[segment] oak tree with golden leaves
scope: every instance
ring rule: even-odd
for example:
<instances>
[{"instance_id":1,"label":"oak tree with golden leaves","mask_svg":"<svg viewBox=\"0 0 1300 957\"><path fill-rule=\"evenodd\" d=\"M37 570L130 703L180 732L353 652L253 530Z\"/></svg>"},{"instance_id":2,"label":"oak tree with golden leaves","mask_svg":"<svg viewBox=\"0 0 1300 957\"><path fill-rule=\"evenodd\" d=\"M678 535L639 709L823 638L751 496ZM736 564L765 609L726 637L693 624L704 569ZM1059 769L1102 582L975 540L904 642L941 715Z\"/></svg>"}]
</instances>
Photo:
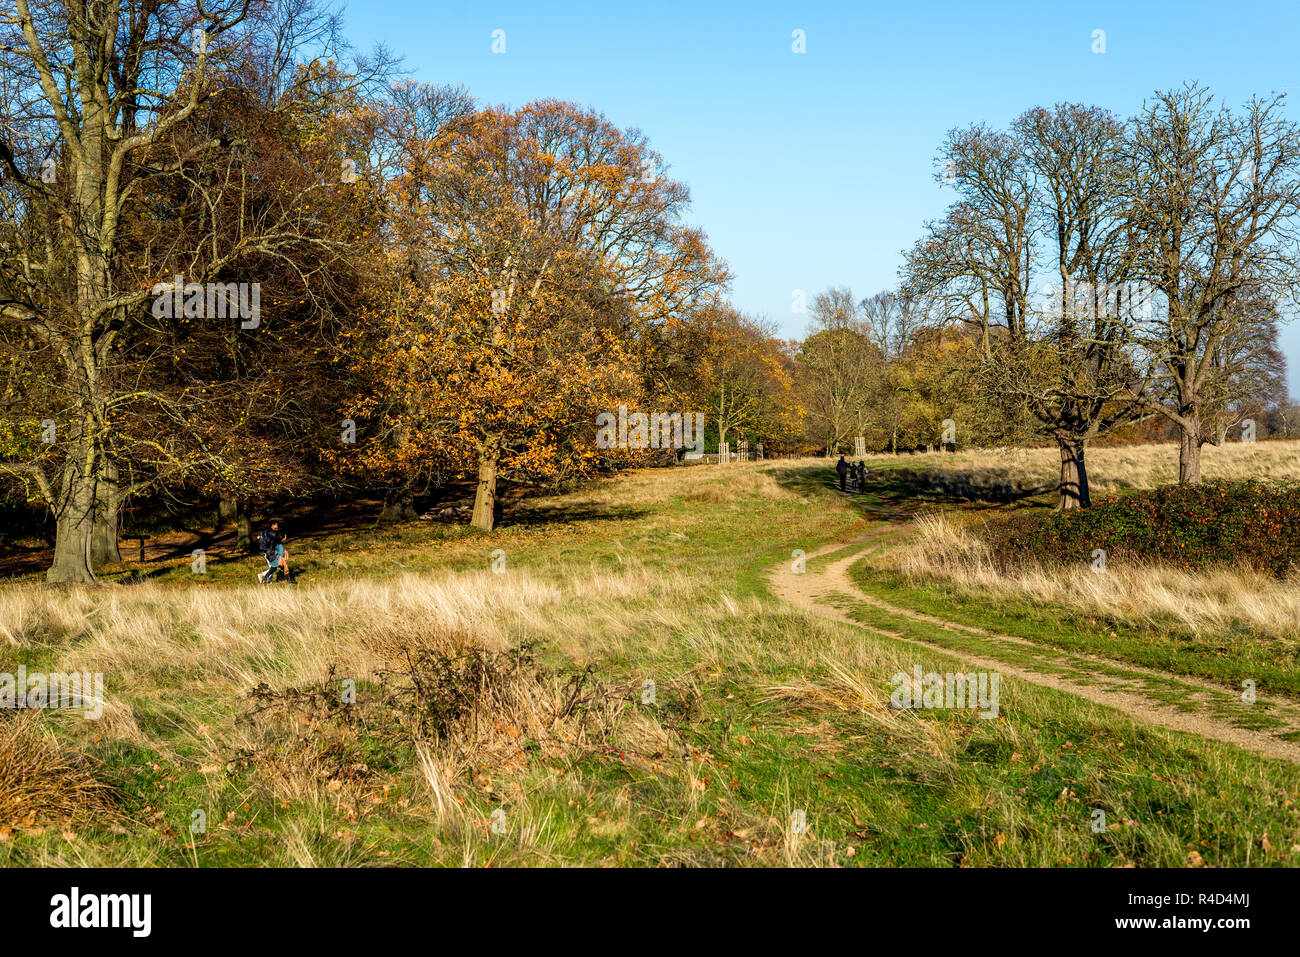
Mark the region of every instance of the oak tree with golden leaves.
<instances>
[{"instance_id":1,"label":"oak tree with golden leaves","mask_svg":"<svg viewBox=\"0 0 1300 957\"><path fill-rule=\"evenodd\" d=\"M495 527L498 480L554 484L589 473L599 464L595 415L638 401L657 361L649 332L690 315L727 280L725 270L712 256L701 234L679 221L689 197L684 187L660 175L661 162L637 132L619 130L597 113L546 100L512 112L492 107L449 119L403 144L404 168L391 184L389 241L375 267L381 279L353 341L353 353L369 385L354 406L368 433L352 465L408 493L439 476L476 475L477 487L471 525L487 531Z\"/></svg>"}]
</instances>

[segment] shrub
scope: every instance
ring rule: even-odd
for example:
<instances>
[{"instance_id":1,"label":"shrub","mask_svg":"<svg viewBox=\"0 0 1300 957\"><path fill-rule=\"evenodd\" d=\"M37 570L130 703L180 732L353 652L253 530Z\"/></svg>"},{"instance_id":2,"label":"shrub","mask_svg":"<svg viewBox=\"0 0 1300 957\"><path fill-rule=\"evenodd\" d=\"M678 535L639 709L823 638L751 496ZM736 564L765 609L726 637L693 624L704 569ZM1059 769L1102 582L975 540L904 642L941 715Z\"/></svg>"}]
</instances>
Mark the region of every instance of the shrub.
<instances>
[{"instance_id":1,"label":"shrub","mask_svg":"<svg viewBox=\"0 0 1300 957\"><path fill-rule=\"evenodd\" d=\"M92 776L87 759L63 753L43 725L40 712L0 710L0 837L6 838L15 826L34 828L52 824L67 826L111 819L116 814L110 800L110 789Z\"/></svg>"},{"instance_id":2,"label":"shrub","mask_svg":"<svg viewBox=\"0 0 1300 957\"><path fill-rule=\"evenodd\" d=\"M1105 550L1108 560L1164 565L1194 571L1224 564L1243 565L1280 578L1300 563L1300 486L1245 481L1168 487L1107 498L1088 509L1033 515L1021 514L989 526L988 533L995 561L1002 566L1030 562L1070 564L1088 561L1095 549Z\"/></svg>"}]
</instances>

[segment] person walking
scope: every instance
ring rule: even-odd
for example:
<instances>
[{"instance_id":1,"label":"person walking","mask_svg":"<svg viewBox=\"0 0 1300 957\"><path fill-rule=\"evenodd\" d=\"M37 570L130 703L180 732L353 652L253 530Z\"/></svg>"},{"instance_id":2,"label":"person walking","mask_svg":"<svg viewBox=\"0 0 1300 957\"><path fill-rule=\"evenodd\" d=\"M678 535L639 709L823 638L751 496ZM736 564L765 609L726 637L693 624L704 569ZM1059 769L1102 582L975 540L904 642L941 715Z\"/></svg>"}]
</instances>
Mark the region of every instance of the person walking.
<instances>
[{"instance_id":1,"label":"person walking","mask_svg":"<svg viewBox=\"0 0 1300 957\"><path fill-rule=\"evenodd\" d=\"M264 583L273 581L278 577L289 579L289 570L286 551L284 545L286 538L278 521L272 521L267 529L263 530L259 536L259 546L267 562L267 569L257 577L259 581Z\"/></svg>"},{"instance_id":2,"label":"person walking","mask_svg":"<svg viewBox=\"0 0 1300 957\"><path fill-rule=\"evenodd\" d=\"M839 478L839 487L841 492L846 492L846 481L850 467L842 454L835 467Z\"/></svg>"}]
</instances>

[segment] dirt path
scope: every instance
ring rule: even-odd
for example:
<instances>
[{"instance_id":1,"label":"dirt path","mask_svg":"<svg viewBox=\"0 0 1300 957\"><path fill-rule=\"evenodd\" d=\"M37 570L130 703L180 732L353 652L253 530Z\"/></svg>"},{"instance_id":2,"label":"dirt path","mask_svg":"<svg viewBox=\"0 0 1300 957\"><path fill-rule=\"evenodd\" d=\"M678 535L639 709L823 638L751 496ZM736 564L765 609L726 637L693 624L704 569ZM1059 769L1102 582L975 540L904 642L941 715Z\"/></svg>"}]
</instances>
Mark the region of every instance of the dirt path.
<instances>
[{"instance_id":1,"label":"dirt path","mask_svg":"<svg viewBox=\"0 0 1300 957\"><path fill-rule=\"evenodd\" d=\"M852 550L817 572L795 573L791 562L784 562L768 574L774 595L810 613L957 658L974 666L1077 695L1098 704L1120 709L1133 720L1226 742L1267 756L1300 764L1300 744L1275 737L1274 733L1241 728L1209 714L1183 711L1144 692L1143 683L1153 678L1187 687L1187 700L1208 706L1209 693L1225 693L1227 689L1203 680L1166 673L1097 656L1065 651L1014 635L997 633L892 605L861 593L847 573L850 566L895 530L884 523L852 541L829 545L807 555L807 562L852 546ZM855 621L832 601L838 595L876 606L896 616L973 635L1003 645L1038 649L1065 663L1105 665L1105 686L1081 683L1048 671L927 641ZM1269 708L1270 715L1286 725L1274 730L1283 732L1300 730L1300 709L1291 703L1258 698L1256 706Z\"/></svg>"}]
</instances>

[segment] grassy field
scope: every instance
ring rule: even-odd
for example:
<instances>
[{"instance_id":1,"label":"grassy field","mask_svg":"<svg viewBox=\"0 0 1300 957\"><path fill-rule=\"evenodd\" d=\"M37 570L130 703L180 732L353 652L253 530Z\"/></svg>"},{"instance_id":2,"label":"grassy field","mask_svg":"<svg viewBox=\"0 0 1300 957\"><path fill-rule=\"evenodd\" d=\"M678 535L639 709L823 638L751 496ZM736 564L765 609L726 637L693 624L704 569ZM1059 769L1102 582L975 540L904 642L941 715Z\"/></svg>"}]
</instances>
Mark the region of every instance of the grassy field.
<instances>
[{"instance_id":1,"label":"grassy field","mask_svg":"<svg viewBox=\"0 0 1300 957\"><path fill-rule=\"evenodd\" d=\"M1300 864L1300 767L1186 733L1133 724L1122 711L1012 677L1002 683L999 717L987 721L971 710L891 708L891 674L961 670L961 649L938 653L790 607L769 592L770 569L880 527L894 492L847 499L830 489L825 463L781 463L636 472L566 495L531 500L492 536L430 523L353 530L290 542L300 585L254 586L261 560L212 553L201 576L186 559L146 569L123 567L101 588L57 588L24 583L0 589L0 670L103 672L103 717L90 722L75 710L0 711L0 863L52 865L644 865L1163 866Z\"/></svg>"},{"instance_id":2,"label":"grassy field","mask_svg":"<svg viewBox=\"0 0 1300 957\"><path fill-rule=\"evenodd\" d=\"M929 480L936 491L954 491L973 497L982 493L1003 499L1050 492L1059 480L1060 456L1055 448L966 449L955 453L929 453L867 456L867 467L905 473L918 486ZM1176 444L1152 444L1088 448L1086 459L1093 498L1133 489L1148 489L1178 481L1178 452ZM1230 440L1221 446L1205 445L1202 451L1203 476L1206 480L1225 479L1295 480L1300 477L1300 440L1276 440L1246 443Z\"/></svg>"}]
</instances>

